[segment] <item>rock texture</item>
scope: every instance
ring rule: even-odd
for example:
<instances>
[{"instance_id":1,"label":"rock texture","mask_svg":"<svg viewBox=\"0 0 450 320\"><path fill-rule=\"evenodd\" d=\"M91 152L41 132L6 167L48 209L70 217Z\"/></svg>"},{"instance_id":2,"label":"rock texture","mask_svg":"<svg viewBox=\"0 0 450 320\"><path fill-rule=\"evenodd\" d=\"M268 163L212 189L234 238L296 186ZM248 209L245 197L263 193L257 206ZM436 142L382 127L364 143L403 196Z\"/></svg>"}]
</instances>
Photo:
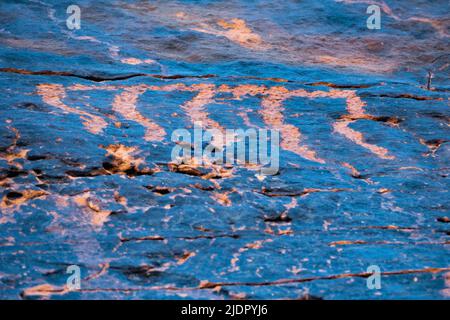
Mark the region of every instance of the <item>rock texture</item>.
<instances>
[{"instance_id":1,"label":"rock texture","mask_svg":"<svg viewBox=\"0 0 450 320\"><path fill-rule=\"evenodd\" d=\"M209 299L295 299L317 297L328 299L391 298L423 298L444 299L450 297L449 160L450 40L449 1L382 1L382 30L366 29L368 1L305 1L259 2L76 1L81 9L81 30L66 29L66 7L74 2L43 0L24 3L9 1L0 4L0 297L8 299L196 298ZM178 128L191 128L199 120L205 128L223 130L230 128L271 128L281 131L280 174L260 177L258 169L245 163L228 166L171 163L171 133ZM382 289L370 291L365 284L370 264L381 267ZM66 285L68 265L81 266L81 290L71 291Z\"/></svg>"}]
</instances>

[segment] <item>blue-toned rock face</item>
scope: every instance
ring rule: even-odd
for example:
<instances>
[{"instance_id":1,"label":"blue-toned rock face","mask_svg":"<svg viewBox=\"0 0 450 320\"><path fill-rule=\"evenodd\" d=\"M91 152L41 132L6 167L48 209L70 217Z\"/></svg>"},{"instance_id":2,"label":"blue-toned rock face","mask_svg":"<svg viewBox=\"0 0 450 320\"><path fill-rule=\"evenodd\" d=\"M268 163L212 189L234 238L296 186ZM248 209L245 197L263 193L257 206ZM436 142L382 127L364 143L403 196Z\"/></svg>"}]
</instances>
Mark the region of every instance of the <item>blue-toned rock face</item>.
<instances>
[{"instance_id":1,"label":"blue-toned rock face","mask_svg":"<svg viewBox=\"0 0 450 320\"><path fill-rule=\"evenodd\" d=\"M178 1L1 1L0 11L0 298L11 299L130 299L193 299L305 299L418 298L449 299L450 293L449 132L450 9L448 1L379 1L380 22L377 26L377 10L366 13L371 1ZM231 129L266 129L279 133L279 168L274 176L261 174L261 165L241 158L228 164L192 158L180 165L171 155L175 147L174 132L194 132L195 126L221 134ZM230 150L234 145L215 143L215 152ZM273 136L257 143L272 142Z\"/></svg>"}]
</instances>

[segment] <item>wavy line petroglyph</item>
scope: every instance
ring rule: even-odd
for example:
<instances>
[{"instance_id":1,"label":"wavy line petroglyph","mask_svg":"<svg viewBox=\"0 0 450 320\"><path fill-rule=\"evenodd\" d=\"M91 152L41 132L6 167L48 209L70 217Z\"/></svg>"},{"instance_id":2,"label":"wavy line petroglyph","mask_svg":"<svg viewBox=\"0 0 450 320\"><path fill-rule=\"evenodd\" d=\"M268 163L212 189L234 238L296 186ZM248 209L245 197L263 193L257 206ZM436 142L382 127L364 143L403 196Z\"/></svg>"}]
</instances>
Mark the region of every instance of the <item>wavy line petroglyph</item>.
<instances>
[{"instance_id":1,"label":"wavy line petroglyph","mask_svg":"<svg viewBox=\"0 0 450 320\"><path fill-rule=\"evenodd\" d=\"M196 84L191 87L191 91L198 91L197 95L191 100L182 105L181 107L187 114L191 120L192 123L201 122L203 127L210 129L218 129L224 132L224 129L215 121L209 118L209 114L206 112L205 107L206 105L214 102L214 97L216 94L214 85L206 84Z\"/></svg>"},{"instance_id":2,"label":"wavy line petroglyph","mask_svg":"<svg viewBox=\"0 0 450 320\"><path fill-rule=\"evenodd\" d=\"M138 86L134 86L126 89L121 93L115 96L113 103L113 110L123 116L125 119L137 122L147 129L143 138L147 141L162 141L166 133L164 129L156 123L145 117L138 111L136 107L138 100L139 96L145 92L145 90Z\"/></svg>"},{"instance_id":3,"label":"wavy line petroglyph","mask_svg":"<svg viewBox=\"0 0 450 320\"><path fill-rule=\"evenodd\" d=\"M266 124L275 129L280 131L282 139L281 142L281 147L284 149L295 153L306 159L320 163L325 163L325 161L317 156L315 151L312 150L301 141L304 140L299 129L291 124L286 124L283 115L284 108L282 107L283 101L291 96L291 93L283 87L273 87L268 90L268 95L262 99L261 104L262 108L260 112Z\"/></svg>"},{"instance_id":4,"label":"wavy line petroglyph","mask_svg":"<svg viewBox=\"0 0 450 320\"><path fill-rule=\"evenodd\" d=\"M97 134L101 133L106 126L107 126L107 122L103 118L75 108L66 105L62 101L66 96L66 92L65 88L61 85L57 84L39 84L37 87L37 92L42 98L44 102L50 105L60 109L68 113L78 114L82 120L84 125L88 131L92 133Z\"/></svg>"},{"instance_id":5,"label":"wavy line petroglyph","mask_svg":"<svg viewBox=\"0 0 450 320\"><path fill-rule=\"evenodd\" d=\"M333 125L334 130L338 133L362 147L367 149L380 158L385 159L391 160L395 158L395 157L388 154L388 150L385 148L371 144L365 142L362 133L350 128L349 125L354 122L358 119L370 119L370 115L365 114L364 109L365 103L352 91L340 91L346 94L347 111L349 112L350 118L353 118L355 120L350 120L345 117L343 119L336 122Z\"/></svg>"}]
</instances>

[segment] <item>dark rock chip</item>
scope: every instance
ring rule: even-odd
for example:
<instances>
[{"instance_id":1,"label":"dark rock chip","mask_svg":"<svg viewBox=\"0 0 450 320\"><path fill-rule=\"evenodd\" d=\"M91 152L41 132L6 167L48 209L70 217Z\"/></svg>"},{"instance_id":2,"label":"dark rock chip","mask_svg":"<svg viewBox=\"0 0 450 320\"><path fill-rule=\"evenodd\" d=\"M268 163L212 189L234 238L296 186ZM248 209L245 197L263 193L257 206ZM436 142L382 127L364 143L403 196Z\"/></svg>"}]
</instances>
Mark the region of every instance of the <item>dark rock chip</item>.
<instances>
[{"instance_id":1,"label":"dark rock chip","mask_svg":"<svg viewBox=\"0 0 450 320\"><path fill-rule=\"evenodd\" d=\"M436 219L438 222L446 223L450 223L450 218L446 217L440 217Z\"/></svg>"}]
</instances>

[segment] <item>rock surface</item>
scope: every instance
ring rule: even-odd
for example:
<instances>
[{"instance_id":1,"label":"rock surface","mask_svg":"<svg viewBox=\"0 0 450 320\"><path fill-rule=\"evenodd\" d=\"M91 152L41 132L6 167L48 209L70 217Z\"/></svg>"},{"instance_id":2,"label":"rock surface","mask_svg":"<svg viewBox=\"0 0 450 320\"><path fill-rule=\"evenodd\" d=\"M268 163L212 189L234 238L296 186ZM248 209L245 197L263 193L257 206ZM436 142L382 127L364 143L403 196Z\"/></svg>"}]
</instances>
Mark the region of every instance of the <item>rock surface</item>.
<instances>
[{"instance_id":1,"label":"rock surface","mask_svg":"<svg viewBox=\"0 0 450 320\"><path fill-rule=\"evenodd\" d=\"M449 210L449 118L450 9L448 1L381 1L382 30L366 29L368 1L232 1L75 1L81 8L81 29L71 31L66 28L66 9L73 1L32 1L26 2L2 1L0 23L0 297L8 299L148 298L257 299L318 297L328 299L393 298L421 298L444 299L450 297ZM171 164L172 132L179 128L191 129L198 120L207 128L272 128L281 132L280 170L278 175L261 177L253 166L175 166ZM66 287L68 265L81 266L81 290L72 292ZM370 290L366 287L367 267L377 265L382 271L382 289Z\"/></svg>"}]
</instances>

